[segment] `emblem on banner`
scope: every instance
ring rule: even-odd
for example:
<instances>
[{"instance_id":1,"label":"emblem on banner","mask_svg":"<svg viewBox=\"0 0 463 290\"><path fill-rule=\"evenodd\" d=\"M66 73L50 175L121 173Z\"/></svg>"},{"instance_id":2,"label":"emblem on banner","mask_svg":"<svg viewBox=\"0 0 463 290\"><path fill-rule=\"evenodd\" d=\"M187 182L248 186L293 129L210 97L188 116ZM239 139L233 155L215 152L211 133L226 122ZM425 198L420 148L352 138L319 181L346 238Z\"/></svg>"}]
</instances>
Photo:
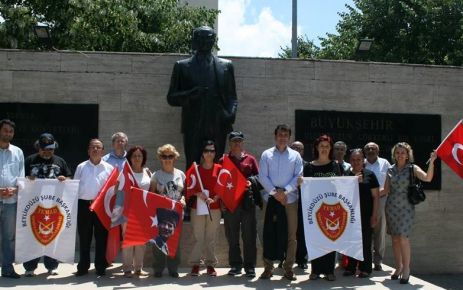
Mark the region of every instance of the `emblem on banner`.
<instances>
[{"instance_id":1,"label":"emblem on banner","mask_svg":"<svg viewBox=\"0 0 463 290\"><path fill-rule=\"evenodd\" d=\"M348 212L344 208L339 202L333 205L327 204L323 202L319 208L316 213L317 222L319 227L325 236L331 240L336 241L343 233L346 227L348 215Z\"/></svg>"},{"instance_id":2,"label":"emblem on banner","mask_svg":"<svg viewBox=\"0 0 463 290\"><path fill-rule=\"evenodd\" d=\"M45 208L39 205L31 215L30 217L31 223L31 228L34 235L38 242L45 246L52 242L56 237L59 233L63 225L64 216L56 205L51 208Z\"/></svg>"}]
</instances>

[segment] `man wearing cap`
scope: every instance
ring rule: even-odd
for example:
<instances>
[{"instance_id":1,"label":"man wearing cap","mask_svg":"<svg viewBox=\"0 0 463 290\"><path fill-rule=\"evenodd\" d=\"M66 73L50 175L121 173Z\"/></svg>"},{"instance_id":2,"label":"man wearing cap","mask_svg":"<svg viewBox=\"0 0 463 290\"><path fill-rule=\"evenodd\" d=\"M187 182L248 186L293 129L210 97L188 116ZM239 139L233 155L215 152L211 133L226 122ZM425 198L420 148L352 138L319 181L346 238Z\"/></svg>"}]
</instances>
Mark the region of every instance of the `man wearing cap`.
<instances>
[{"instance_id":1,"label":"man wearing cap","mask_svg":"<svg viewBox=\"0 0 463 290\"><path fill-rule=\"evenodd\" d=\"M0 212L0 232L2 248L2 258L1 273L2 277L16 279L21 277L14 271L13 264L15 257L15 232L17 205L17 177L25 177L24 166L24 158L22 150L10 143L14 135L15 123L8 119L0 120Z\"/></svg>"},{"instance_id":2,"label":"man wearing cap","mask_svg":"<svg viewBox=\"0 0 463 290\"><path fill-rule=\"evenodd\" d=\"M43 133L35 143L36 149L38 149L38 153L32 154L25 159L25 176L34 181L35 178L46 179L58 179L60 182L72 176L71 170L64 159L54 154L58 146L53 135L49 133ZM48 271L48 275L57 275L56 270L59 262L57 260L47 256L44 256L44 264ZM40 259L40 257L24 263L23 265L26 271L25 274L26 277L32 277Z\"/></svg>"},{"instance_id":3,"label":"man wearing cap","mask_svg":"<svg viewBox=\"0 0 463 290\"><path fill-rule=\"evenodd\" d=\"M166 255L168 255L169 251L167 241L174 233L179 220L179 216L176 211L164 208L158 208L156 212L156 216L158 221L158 235L155 239L151 239L150 242L154 244L158 249Z\"/></svg>"},{"instance_id":4,"label":"man wearing cap","mask_svg":"<svg viewBox=\"0 0 463 290\"><path fill-rule=\"evenodd\" d=\"M257 231L256 227L256 209L252 191L250 187L251 183L247 181L248 190L245 193L240 205L236 209L233 213L225 209L224 214L224 220L225 232L229 247L229 264L231 268L227 274L233 276L241 274L242 269L244 265L245 276L251 278L255 277L255 270L257 250L256 245L256 235ZM244 134L238 131L234 131L229 134L229 142L230 152L227 154L230 159L241 172L246 179L258 175L258 165L256 159L251 155L244 151ZM240 235L240 227L242 232L241 236L243 241L243 257L241 256L240 243L239 239Z\"/></svg>"},{"instance_id":5,"label":"man wearing cap","mask_svg":"<svg viewBox=\"0 0 463 290\"><path fill-rule=\"evenodd\" d=\"M117 165L119 170L119 171L123 169L123 165L126 160L127 151L126 151L128 144L128 139L127 135L123 132L117 132L112 135L111 140L112 138L112 146L113 150L107 154L102 157L102 160L108 163L114 167Z\"/></svg>"}]
</instances>

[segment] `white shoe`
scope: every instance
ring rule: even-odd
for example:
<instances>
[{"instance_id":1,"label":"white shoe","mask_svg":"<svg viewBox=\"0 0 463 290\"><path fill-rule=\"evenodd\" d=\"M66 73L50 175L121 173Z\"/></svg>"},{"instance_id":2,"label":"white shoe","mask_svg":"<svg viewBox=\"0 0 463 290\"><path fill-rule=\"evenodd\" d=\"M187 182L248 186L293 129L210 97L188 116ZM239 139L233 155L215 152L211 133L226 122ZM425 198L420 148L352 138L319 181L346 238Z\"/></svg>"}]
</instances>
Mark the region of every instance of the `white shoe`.
<instances>
[{"instance_id":1,"label":"white shoe","mask_svg":"<svg viewBox=\"0 0 463 290\"><path fill-rule=\"evenodd\" d=\"M52 270L48 270L48 275L54 276L58 275L58 272L54 269Z\"/></svg>"}]
</instances>

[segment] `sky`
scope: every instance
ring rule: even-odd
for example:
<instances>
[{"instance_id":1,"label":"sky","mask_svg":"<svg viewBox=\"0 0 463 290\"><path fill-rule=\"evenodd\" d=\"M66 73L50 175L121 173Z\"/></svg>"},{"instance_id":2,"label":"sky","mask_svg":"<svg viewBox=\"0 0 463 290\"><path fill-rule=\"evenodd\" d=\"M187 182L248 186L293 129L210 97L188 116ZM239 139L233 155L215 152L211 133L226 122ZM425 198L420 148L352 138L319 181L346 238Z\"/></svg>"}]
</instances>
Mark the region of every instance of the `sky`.
<instances>
[{"instance_id":1,"label":"sky","mask_svg":"<svg viewBox=\"0 0 463 290\"><path fill-rule=\"evenodd\" d=\"M278 57L281 47L291 46L292 16L292 0L218 0L220 13L218 23L218 45L220 49L218 54L224 56L274 57ZM318 36L324 36L328 33L336 33L336 25L340 19L338 12L347 11L345 4L353 5L353 0L298 0L298 35L307 35L309 39L319 44Z\"/></svg>"}]
</instances>

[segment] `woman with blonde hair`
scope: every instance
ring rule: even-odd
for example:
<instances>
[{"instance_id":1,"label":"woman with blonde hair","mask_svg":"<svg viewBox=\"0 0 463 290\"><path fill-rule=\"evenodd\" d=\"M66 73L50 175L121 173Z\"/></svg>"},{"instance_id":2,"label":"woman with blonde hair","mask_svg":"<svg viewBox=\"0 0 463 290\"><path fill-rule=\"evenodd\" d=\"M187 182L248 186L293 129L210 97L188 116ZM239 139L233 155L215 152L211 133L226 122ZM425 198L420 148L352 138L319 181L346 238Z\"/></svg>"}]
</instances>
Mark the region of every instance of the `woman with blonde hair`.
<instances>
[{"instance_id":1,"label":"woman with blonde hair","mask_svg":"<svg viewBox=\"0 0 463 290\"><path fill-rule=\"evenodd\" d=\"M410 257L411 255L409 237L415 213L414 206L408 200L408 187L410 183L410 175L411 173L417 178L428 183L432 180L434 172L434 162L436 158L436 154L434 151L430 153L429 166L426 172L422 170L419 166L413 164L414 160L412 147L405 142L398 142L392 149L392 159L394 163L388 171L388 175L385 182L384 193L388 194L385 209L387 225L387 231L391 236L396 271L391 276L392 281L400 279L400 284L408 284L410 273Z\"/></svg>"},{"instance_id":2,"label":"woman with blonde hair","mask_svg":"<svg viewBox=\"0 0 463 290\"><path fill-rule=\"evenodd\" d=\"M161 163L161 168L154 173L151 179L150 191L159 194L164 195L171 199L179 202L185 207L185 199L182 193L183 191L185 179L185 174L180 170L175 167L175 162L179 157L180 155L174 146L170 144L165 144L157 149L157 156ZM154 277L162 277L162 273L166 265L170 276L174 278L179 278L178 267L180 263L180 241L176 252L176 256L172 258L166 255L162 250L155 246L153 246L153 261Z\"/></svg>"}]
</instances>

